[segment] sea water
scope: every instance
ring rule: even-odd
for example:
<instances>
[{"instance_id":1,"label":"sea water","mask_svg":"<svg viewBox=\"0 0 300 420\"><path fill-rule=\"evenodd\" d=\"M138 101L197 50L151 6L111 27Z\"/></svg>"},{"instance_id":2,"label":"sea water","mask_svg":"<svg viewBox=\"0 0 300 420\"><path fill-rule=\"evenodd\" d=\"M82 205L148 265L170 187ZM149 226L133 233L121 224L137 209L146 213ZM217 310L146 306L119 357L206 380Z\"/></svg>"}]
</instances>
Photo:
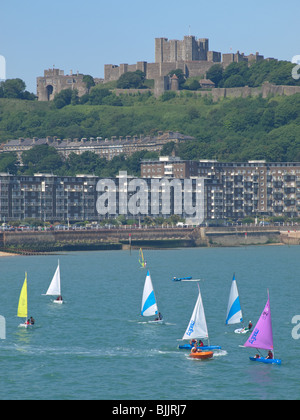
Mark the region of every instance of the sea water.
<instances>
[{"instance_id":1,"label":"sea water","mask_svg":"<svg viewBox=\"0 0 300 420\"><path fill-rule=\"evenodd\" d=\"M299 379L300 343L297 326L291 322L294 316L300 314L300 247L276 246L235 248L201 248L166 250L144 250L159 306L165 321L164 325L151 323L140 315L141 299L147 270L139 268L138 251L83 252L44 256L25 256L3 257L0 261L0 314L6 319L6 339L0 341L0 399L95 399L118 400L181 400L218 399L296 399L300 398ZM234 334L235 326L225 326L226 311L233 272L236 276L245 322L256 323L267 301L267 289L269 289L273 325L275 356L282 359L282 366L257 364L248 360L256 349L242 348L247 336ZM190 360L187 351L177 349L191 316L198 294L197 282L171 282L174 276L199 278L211 344L222 346L209 361ZM16 317L19 296L26 270L28 274L28 288L29 314L37 320L34 328L26 330L17 327L21 320ZM59 257L60 263L64 304L58 306L50 296L42 296L47 290L57 265Z\"/></svg>"}]
</instances>

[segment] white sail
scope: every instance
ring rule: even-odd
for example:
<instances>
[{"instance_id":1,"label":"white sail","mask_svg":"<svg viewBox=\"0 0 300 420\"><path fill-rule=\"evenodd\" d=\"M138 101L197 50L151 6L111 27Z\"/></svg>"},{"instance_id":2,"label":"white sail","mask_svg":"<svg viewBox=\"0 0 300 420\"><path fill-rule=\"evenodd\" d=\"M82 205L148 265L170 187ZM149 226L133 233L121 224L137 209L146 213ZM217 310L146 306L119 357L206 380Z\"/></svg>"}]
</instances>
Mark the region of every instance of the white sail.
<instances>
[{"instance_id":1,"label":"white sail","mask_svg":"<svg viewBox=\"0 0 300 420\"><path fill-rule=\"evenodd\" d=\"M142 300L141 315L144 316L152 316L158 314L158 309L155 296L151 278L149 270L148 269L144 287Z\"/></svg>"},{"instance_id":2,"label":"white sail","mask_svg":"<svg viewBox=\"0 0 300 420\"><path fill-rule=\"evenodd\" d=\"M46 293L46 295L59 296L61 295L61 286L60 273L60 269L59 262L55 273L48 289Z\"/></svg>"},{"instance_id":3,"label":"white sail","mask_svg":"<svg viewBox=\"0 0 300 420\"><path fill-rule=\"evenodd\" d=\"M208 332L203 304L199 285L198 284L199 292L197 301L191 318L186 331L182 339L187 340L203 338L208 338Z\"/></svg>"},{"instance_id":4,"label":"white sail","mask_svg":"<svg viewBox=\"0 0 300 420\"><path fill-rule=\"evenodd\" d=\"M239 296L237 285L235 278L235 274L233 277L230 293L228 304L226 321L226 325L231 324L235 324L243 322L243 318L242 313Z\"/></svg>"}]
</instances>

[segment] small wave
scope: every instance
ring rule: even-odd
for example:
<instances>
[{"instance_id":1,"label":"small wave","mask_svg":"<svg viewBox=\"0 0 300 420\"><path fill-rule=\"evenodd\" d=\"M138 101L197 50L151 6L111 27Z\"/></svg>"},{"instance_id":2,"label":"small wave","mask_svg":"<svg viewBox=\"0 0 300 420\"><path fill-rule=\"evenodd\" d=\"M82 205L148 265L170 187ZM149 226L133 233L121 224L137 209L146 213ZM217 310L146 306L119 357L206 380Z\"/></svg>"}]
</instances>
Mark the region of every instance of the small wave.
<instances>
[{"instance_id":1,"label":"small wave","mask_svg":"<svg viewBox=\"0 0 300 420\"><path fill-rule=\"evenodd\" d=\"M214 352L214 357L217 357L229 355L228 354L226 350L217 350L215 351Z\"/></svg>"}]
</instances>

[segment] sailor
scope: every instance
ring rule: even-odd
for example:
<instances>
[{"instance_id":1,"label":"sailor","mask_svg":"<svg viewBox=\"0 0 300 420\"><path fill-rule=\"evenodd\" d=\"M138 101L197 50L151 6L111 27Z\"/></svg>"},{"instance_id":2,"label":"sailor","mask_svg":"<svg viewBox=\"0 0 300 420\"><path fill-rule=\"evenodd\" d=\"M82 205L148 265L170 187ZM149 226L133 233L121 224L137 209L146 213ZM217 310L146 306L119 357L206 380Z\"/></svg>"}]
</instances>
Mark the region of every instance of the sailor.
<instances>
[{"instance_id":1,"label":"sailor","mask_svg":"<svg viewBox=\"0 0 300 420\"><path fill-rule=\"evenodd\" d=\"M249 321L248 328L249 332L250 331L253 325L251 321Z\"/></svg>"},{"instance_id":2,"label":"sailor","mask_svg":"<svg viewBox=\"0 0 300 420\"><path fill-rule=\"evenodd\" d=\"M267 359L273 359L273 354L271 350L269 350L268 355L266 358Z\"/></svg>"},{"instance_id":3,"label":"sailor","mask_svg":"<svg viewBox=\"0 0 300 420\"><path fill-rule=\"evenodd\" d=\"M196 353L197 351L197 341L195 341L194 345L191 350L192 353Z\"/></svg>"},{"instance_id":4,"label":"sailor","mask_svg":"<svg viewBox=\"0 0 300 420\"><path fill-rule=\"evenodd\" d=\"M27 325L34 325L35 323L35 321L33 317L30 317L27 322Z\"/></svg>"},{"instance_id":5,"label":"sailor","mask_svg":"<svg viewBox=\"0 0 300 420\"><path fill-rule=\"evenodd\" d=\"M159 311L158 313L158 317L155 318L155 321L158 321L163 319L162 315Z\"/></svg>"}]
</instances>

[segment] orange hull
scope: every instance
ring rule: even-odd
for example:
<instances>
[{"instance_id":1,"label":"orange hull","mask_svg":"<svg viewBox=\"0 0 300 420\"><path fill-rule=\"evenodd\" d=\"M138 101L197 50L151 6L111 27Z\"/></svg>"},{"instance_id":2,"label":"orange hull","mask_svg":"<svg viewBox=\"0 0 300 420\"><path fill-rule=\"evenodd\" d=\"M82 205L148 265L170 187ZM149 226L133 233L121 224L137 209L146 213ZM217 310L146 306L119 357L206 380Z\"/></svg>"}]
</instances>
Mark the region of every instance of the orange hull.
<instances>
[{"instance_id":1,"label":"orange hull","mask_svg":"<svg viewBox=\"0 0 300 420\"><path fill-rule=\"evenodd\" d=\"M200 352L194 352L190 353L189 357L197 359L208 359L213 357L213 352L211 351L202 351Z\"/></svg>"}]
</instances>

